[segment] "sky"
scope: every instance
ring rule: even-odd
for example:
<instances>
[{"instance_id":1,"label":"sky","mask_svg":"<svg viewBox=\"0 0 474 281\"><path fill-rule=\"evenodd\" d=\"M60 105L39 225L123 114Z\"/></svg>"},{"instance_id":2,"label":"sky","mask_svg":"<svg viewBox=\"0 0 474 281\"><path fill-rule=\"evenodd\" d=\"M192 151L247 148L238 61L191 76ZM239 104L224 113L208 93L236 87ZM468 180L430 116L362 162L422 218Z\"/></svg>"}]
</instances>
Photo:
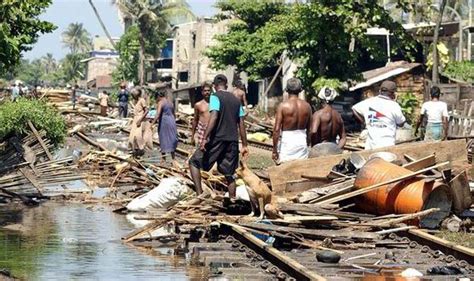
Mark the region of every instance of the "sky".
<instances>
[{"instance_id":1,"label":"sky","mask_svg":"<svg viewBox=\"0 0 474 281\"><path fill-rule=\"evenodd\" d=\"M70 23L77 22L82 23L92 36L105 36L103 31L92 9L87 0L53 0L53 3L40 18L52 22L58 27L53 33L45 34L41 35L31 51L24 54L24 58L31 59L38 58L50 52L57 59L64 57L68 50L64 48L61 42L61 34L67 27ZM122 26L119 21L117 8L111 4L111 0L93 0L94 3L112 37L118 37L123 33ZM216 0L187 0L188 4L190 5L193 12L198 16L212 16L215 12L213 6Z\"/></svg>"}]
</instances>

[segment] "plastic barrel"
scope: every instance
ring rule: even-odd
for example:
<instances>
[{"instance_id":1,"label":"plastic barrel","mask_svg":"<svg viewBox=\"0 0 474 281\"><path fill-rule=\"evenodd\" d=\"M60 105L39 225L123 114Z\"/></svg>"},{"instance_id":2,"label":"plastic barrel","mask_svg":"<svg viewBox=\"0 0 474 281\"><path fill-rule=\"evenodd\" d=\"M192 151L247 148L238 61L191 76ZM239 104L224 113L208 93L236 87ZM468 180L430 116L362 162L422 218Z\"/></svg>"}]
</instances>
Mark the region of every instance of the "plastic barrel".
<instances>
[{"instance_id":1,"label":"plastic barrel","mask_svg":"<svg viewBox=\"0 0 474 281\"><path fill-rule=\"evenodd\" d=\"M386 185L361 195L356 198L356 203L358 207L370 213L379 215L396 214L408 214L431 208L440 208L441 211L425 217L420 222L421 225L429 228L436 227L441 220L448 215L451 209L452 201L449 194L449 189L445 184L431 180L429 181L419 177L415 177L410 179L395 183ZM406 175L411 173L411 171L378 158L375 158L368 161L360 170L356 178L354 185L356 189L359 189Z\"/></svg>"}]
</instances>

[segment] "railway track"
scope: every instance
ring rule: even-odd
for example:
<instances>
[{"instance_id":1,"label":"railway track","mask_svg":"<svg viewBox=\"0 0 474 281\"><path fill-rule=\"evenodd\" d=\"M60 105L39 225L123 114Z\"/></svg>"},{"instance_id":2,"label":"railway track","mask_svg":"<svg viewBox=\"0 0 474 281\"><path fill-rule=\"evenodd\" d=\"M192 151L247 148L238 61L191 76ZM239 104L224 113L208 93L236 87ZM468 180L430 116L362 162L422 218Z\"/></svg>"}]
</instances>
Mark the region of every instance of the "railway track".
<instances>
[{"instance_id":1,"label":"railway track","mask_svg":"<svg viewBox=\"0 0 474 281\"><path fill-rule=\"evenodd\" d=\"M338 264L330 264L318 262L315 257L318 250L309 248L296 248L289 242L293 238L282 234L273 233L273 245L279 245L279 249L272 247L254 236L266 234L229 223L220 223L219 234L208 235L216 239L211 242L192 242L188 244L189 251L195 261L212 269L215 274L230 279L243 277L254 280L325 280L337 278L362 278L368 275L376 276L397 276L404 268L414 268L425 275L427 270L435 266L452 266L462 269L465 277L474 278L474 254L473 249L462 247L436 237L420 230L413 230L391 234L376 243L377 247L359 247L344 249L341 254L342 258ZM436 280L446 280L447 276L437 275L430 275L426 277Z\"/></svg>"},{"instance_id":2,"label":"railway track","mask_svg":"<svg viewBox=\"0 0 474 281\"><path fill-rule=\"evenodd\" d=\"M273 145L268 143L252 140L248 139L247 141L249 145L255 147L265 150L272 151L273 149Z\"/></svg>"}]
</instances>

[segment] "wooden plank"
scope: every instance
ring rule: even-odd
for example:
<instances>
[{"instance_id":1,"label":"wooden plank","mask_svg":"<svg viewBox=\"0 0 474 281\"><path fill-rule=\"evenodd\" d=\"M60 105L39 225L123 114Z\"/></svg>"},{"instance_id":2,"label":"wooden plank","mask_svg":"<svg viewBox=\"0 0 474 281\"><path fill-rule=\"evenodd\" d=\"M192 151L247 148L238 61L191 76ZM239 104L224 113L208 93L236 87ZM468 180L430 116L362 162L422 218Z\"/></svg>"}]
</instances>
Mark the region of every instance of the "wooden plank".
<instances>
[{"instance_id":1,"label":"wooden plank","mask_svg":"<svg viewBox=\"0 0 474 281\"><path fill-rule=\"evenodd\" d=\"M380 236L374 233L361 231L359 230L355 231L345 230L316 229L300 228L274 225L258 223L244 223L243 226L254 229L266 231L274 231L284 233L292 233L299 234L309 239L322 239L329 238L337 240L338 239L343 239L341 240L350 239L360 241L372 241L380 239Z\"/></svg>"},{"instance_id":2,"label":"wooden plank","mask_svg":"<svg viewBox=\"0 0 474 281\"><path fill-rule=\"evenodd\" d=\"M273 219L267 220L271 222L284 223L291 223L310 222L327 221L331 221L339 219L337 218L339 217L326 215L327 216L303 216L300 215L296 216L286 216L282 219Z\"/></svg>"},{"instance_id":3,"label":"wooden plank","mask_svg":"<svg viewBox=\"0 0 474 281\"><path fill-rule=\"evenodd\" d=\"M320 200L320 198L327 196L332 195L340 190L346 190L343 192L347 192L347 188L352 188L355 179L349 179L349 180L341 182L332 183L322 186L310 189L301 193L297 196L299 203L311 203L315 200ZM326 190L328 192L324 195L321 195L322 192L323 194ZM336 194L335 196L340 194Z\"/></svg>"},{"instance_id":4,"label":"wooden plank","mask_svg":"<svg viewBox=\"0 0 474 281\"><path fill-rule=\"evenodd\" d=\"M457 140L438 142L423 142L411 143L373 150L367 150L353 153L358 154L367 159L372 154L376 152L388 151L397 155L399 159L403 159L403 155L407 154L417 159L421 159L435 153L437 162L451 161L454 164L463 164L467 163L466 139L459 139ZM286 185L287 181L300 180L302 175L326 177L334 166L344 159L349 158L349 154L343 154L339 155L333 155L294 161L271 167L268 169L273 191L277 194L281 194L285 192Z\"/></svg>"},{"instance_id":5,"label":"wooden plank","mask_svg":"<svg viewBox=\"0 0 474 281\"><path fill-rule=\"evenodd\" d=\"M30 171L26 168L24 167L19 169L20 171L23 175L37 190L40 195L42 195L42 189L43 189L41 185L33 174L29 172Z\"/></svg>"},{"instance_id":6,"label":"wooden plank","mask_svg":"<svg viewBox=\"0 0 474 281\"><path fill-rule=\"evenodd\" d=\"M434 154L433 154L418 160L414 160L414 161L407 164L403 165L403 167L411 171L417 171L436 164L436 158Z\"/></svg>"},{"instance_id":7,"label":"wooden plank","mask_svg":"<svg viewBox=\"0 0 474 281\"><path fill-rule=\"evenodd\" d=\"M302 212L310 214L332 215L339 218L352 219L359 219L364 217L364 214L353 213L334 210L329 210L321 207L314 204L306 204L286 203L279 203L278 206L281 212Z\"/></svg>"},{"instance_id":8,"label":"wooden plank","mask_svg":"<svg viewBox=\"0 0 474 281\"><path fill-rule=\"evenodd\" d=\"M31 121L28 121L28 124L33 133L41 146L45 152L49 160L53 160L53 157L46 145L41 137L39 133L34 126Z\"/></svg>"},{"instance_id":9,"label":"wooden plank","mask_svg":"<svg viewBox=\"0 0 474 281\"><path fill-rule=\"evenodd\" d=\"M445 162L429 167L397 178L389 180L373 185L360 189L332 198L316 203L322 205L326 204L330 204L354 197L382 187L383 186L394 183L400 181L406 180L413 177L424 173L436 168L447 165L450 162Z\"/></svg>"},{"instance_id":10,"label":"wooden plank","mask_svg":"<svg viewBox=\"0 0 474 281\"><path fill-rule=\"evenodd\" d=\"M238 239L258 253L261 254L271 262L277 265L278 267L297 280L326 280L324 277L317 274L305 267L295 260L285 255L281 252L275 248L269 245L257 238L248 231L244 229L238 225L226 222L221 222L221 224L227 227L233 231L237 239Z\"/></svg>"},{"instance_id":11,"label":"wooden plank","mask_svg":"<svg viewBox=\"0 0 474 281\"><path fill-rule=\"evenodd\" d=\"M75 132L75 133L80 139L84 141L90 145L91 145L97 148L102 151L108 151L108 149L106 147L99 143L93 140L85 134L81 132L77 131L79 132Z\"/></svg>"},{"instance_id":12,"label":"wooden plank","mask_svg":"<svg viewBox=\"0 0 474 281\"><path fill-rule=\"evenodd\" d=\"M310 201L309 203L314 203L323 201L349 192L353 190L354 186L355 179L351 179L351 180L344 182L345 183L338 186L342 188L340 188L335 192L320 197Z\"/></svg>"}]
</instances>

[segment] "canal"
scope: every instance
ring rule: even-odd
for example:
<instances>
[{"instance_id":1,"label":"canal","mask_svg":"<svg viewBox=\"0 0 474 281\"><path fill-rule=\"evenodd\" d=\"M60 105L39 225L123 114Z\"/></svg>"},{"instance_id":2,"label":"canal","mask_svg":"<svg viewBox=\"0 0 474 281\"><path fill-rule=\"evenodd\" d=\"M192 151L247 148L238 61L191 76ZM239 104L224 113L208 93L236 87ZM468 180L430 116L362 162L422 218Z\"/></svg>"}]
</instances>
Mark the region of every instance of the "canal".
<instances>
[{"instance_id":1,"label":"canal","mask_svg":"<svg viewBox=\"0 0 474 281\"><path fill-rule=\"evenodd\" d=\"M0 269L7 269L14 277L29 280L201 280L200 269L188 266L185 257L174 256L171 248L149 249L136 247L124 244L120 240L122 236L134 229L133 224L123 215L115 214L109 206L103 205L96 205L92 206L75 203L67 203L47 202L37 207L28 208L18 205L0 206Z\"/></svg>"}]
</instances>

